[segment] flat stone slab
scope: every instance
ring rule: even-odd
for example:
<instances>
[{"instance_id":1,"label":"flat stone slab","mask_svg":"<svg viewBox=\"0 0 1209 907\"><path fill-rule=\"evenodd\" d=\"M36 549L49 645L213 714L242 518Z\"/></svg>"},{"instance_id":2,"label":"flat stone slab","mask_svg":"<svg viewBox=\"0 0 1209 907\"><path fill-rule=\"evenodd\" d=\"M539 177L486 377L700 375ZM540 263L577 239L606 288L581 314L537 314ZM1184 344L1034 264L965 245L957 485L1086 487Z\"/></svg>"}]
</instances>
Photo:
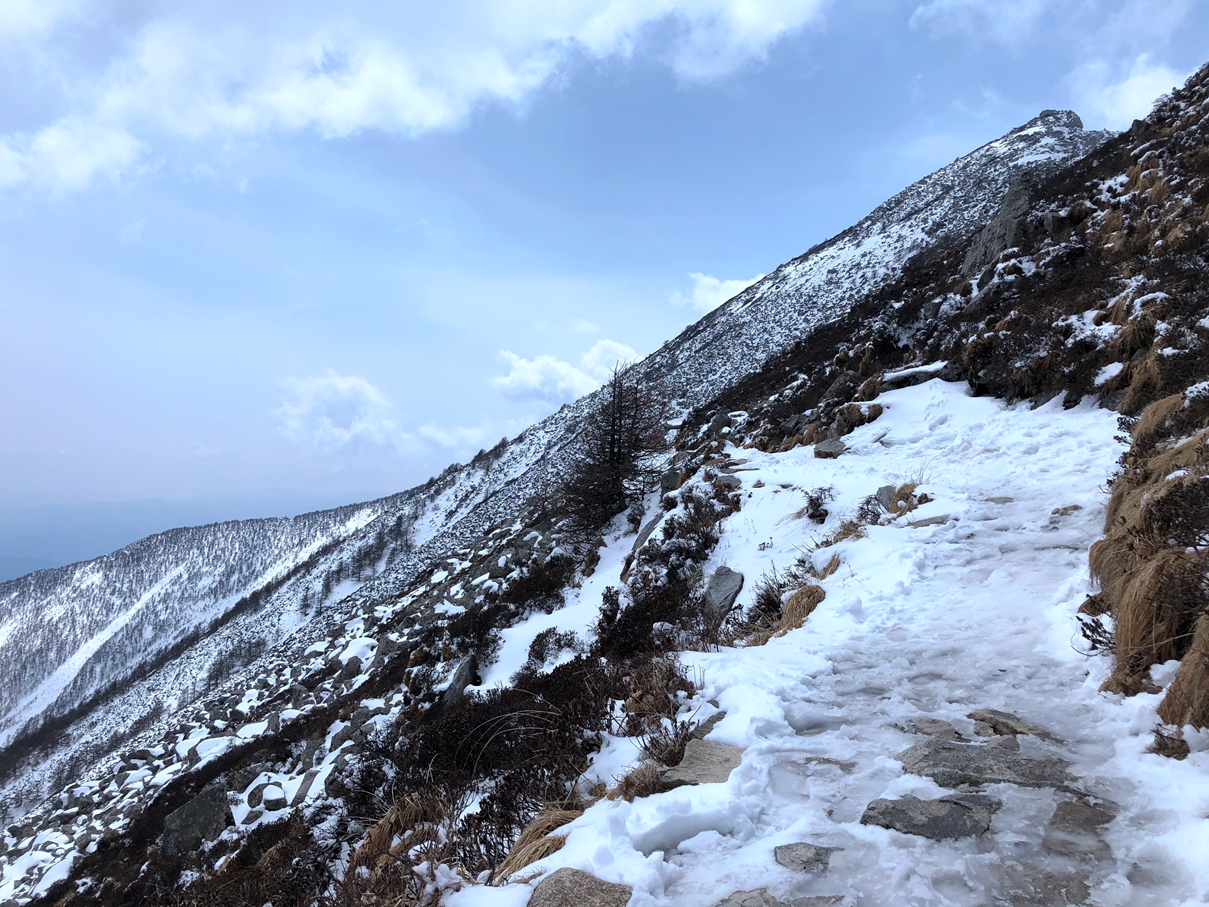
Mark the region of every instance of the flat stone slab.
<instances>
[{"instance_id":1,"label":"flat stone slab","mask_svg":"<svg viewBox=\"0 0 1209 907\"><path fill-rule=\"evenodd\" d=\"M774 847L774 858L778 864L793 871L811 873L819 873L827 870L832 853L839 848L816 845L805 842L800 842Z\"/></svg>"},{"instance_id":2,"label":"flat stone slab","mask_svg":"<svg viewBox=\"0 0 1209 907\"><path fill-rule=\"evenodd\" d=\"M776 898L769 893L765 887L753 890L733 893L718 903L715 907L790 907L786 903Z\"/></svg>"},{"instance_id":3,"label":"flat stone slab","mask_svg":"<svg viewBox=\"0 0 1209 907\"><path fill-rule=\"evenodd\" d=\"M989 726L996 735L1031 735L1050 742L1057 739L1045 731L1029 724L1014 714L992 709L978 709L969 713L967 717L977 722L982 722Z\"/></svg>"},{"instance_id":4,"label":"flat stone slab","mask_svg":"<svg viewBox=\"0 0 1209 907\"><path fill-rule=\"evenodd\" d=\"M725 744L699 739L689 739L684 756L680 764L665 771L662 775L663 782L678 782L683 784L710 783L723 783L729 778L730 774L742 761L743 749Z\"/></svg>"},{"instance_id":5,"label":"flat stone slab","mask_svg":"<svg viewBox=\"0 0 1209 907\"><path fill-rule=\"evenodd\" d=\"M935 840L953 839L981 835L989 829L993 815L1002 804L997 798L979 794L955 794L933 800L925 800L910 796L895 800L879 799L870 803L861 818L861 824L878 826Z\"/></svg>"},{"instance_id":6,"label":"flat stone slab","mask_svg":"<svg viewBox=\"0 0 1209 907\"><path fill-rule=\"evenodd\" d=\"M727 614L732 609L744 583L744 575L725 566L719 566L710 579L705 592L705 606L714 613L720 615Z\"/></svg>"},{"instance_id":7,"label":"flat stone slab","mask_svg":"<svg viewBox=\"0 0 1209 907\"><path fill-rule=\"evenodd\" d=\"M983 746L931 738L915 744L897 756L905 772L930 777L943 787L956 788L965 785L1008 783L1029 787L1049 787L1079 793L1069 785L1068 762L1057 757L1032 757L997 746Z\"/></svg>"},{"instance_id":8,"label":"flat stone slab","mask_svg":"<svg viewBox=\"0 0 1209 907\"><path fill-rule=\"evenodd\" d=\"M626 907L633 893L631 886L607 882L581 870L566 867L556 870L543 878L536 886L527 907Z\"/></svg>"},{"instance_id":9,"label":"flat stone slab","mask_svg":"<svg viewBox=\"0 0 1209 907\"><path fill-rule=\"evenodd\" d=\"M922 717L909 720L906 727L911 732L940 739L954 741L962 741L966 739L949 721L928 717Z\"/></svg>"},{"instance_id":10,"label":"flat stone slab","mask_svg":"<svg viewBox=\"0 0 1209 907\"><path fill-rule=\"evenodd\" d=\"M836 439L829 439L814 444L814 456L817 458L836 458L842 455L848 449L842 440Z\"/></svg>"},{"instance_id":11,"label":"flat stone slab","mask_svg":"<svg viewBox=\"0 0 1209 907\"><path fill-rule=\"evenodd\" d=\"M1115 814L1108 809L1081 801L1065 801L1058 804L1043 837L1042 846L1052 852L1076 856L1107 857L1112 851L1100 835L1100 828L1111 822Z\"/></svg>"},{"instance_id":12,"label":"flat stone slab","mask_svg":"<svg viewBox=\"0 0 1209 907\"><path fill-rule=\"evenodd\" d=\"M231 813L225 790L217 785L211 785L203 790L195 797L167 816L164 822L162 845L164 852L172 857L196 851L203 843L215 840L227 826Z\"/></svg>"}]
</instances>

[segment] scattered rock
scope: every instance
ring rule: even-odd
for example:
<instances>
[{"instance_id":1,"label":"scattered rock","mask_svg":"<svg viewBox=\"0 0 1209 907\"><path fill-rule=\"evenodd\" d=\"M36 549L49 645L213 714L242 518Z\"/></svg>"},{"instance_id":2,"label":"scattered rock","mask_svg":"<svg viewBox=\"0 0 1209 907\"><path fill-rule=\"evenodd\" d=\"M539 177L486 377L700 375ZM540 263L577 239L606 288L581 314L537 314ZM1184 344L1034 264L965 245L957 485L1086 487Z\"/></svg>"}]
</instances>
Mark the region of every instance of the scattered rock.
<instances>
[{"instance_id":1,"label":"scattered rock","mask_svg":"<svg viewBox=\"0 0 1209 907\"><path fill-rule=\"evenodd\" d=\"M242 825L251 825L261 818L264 814L263 810L259 809L252 809L245 815Z\"/></svg>"},{"instance_id":2,"label":"scattered rock","mask_svg":"<svg viewBox=\"0 0 1209 907\"><path fill-rule=\"evenodd\" d=\"M839 439L827 439L814 444L814 456L817 458L837 458L846 452L847 448L843 441Z\"/></svg>"},{"instance_id":3,"label":"scattered rock","mask_svg":"<svg viewBox=\"0 0 1209 907\"><path fill-rule=\"evenodd\" d=\"M624 885L606 882L582 870L566 867L556 870L543 878L536 886L527 907L625 907L632 895L632 887Z\"/></svg>"},{"instance_id":4,"label":"scattered rock","mask_svg":"<svg viewBox=\"0 0 1209 907\"><path fill-rule=\"evenodd\" d=\"M885 485L878 488L875 494L876 499L883 509L889 511L898 488L894 485Z\"/></svg>"},{"instance_id":5,"label":"scattered rock","mask_svg":"<svg viewBox=\"0 0 1209 907\"><path fill-rule=\"evenodd\" d=\"M700 723L691 733L692 738L700 740L704 739L722 719L726 716L727 712L724 710L717 712L708 719Z\"/></svg>"},{"instance_id":6,"label":"scattered rock","mask_svg":"<svg viewBox=\"0 0 1209 907\"><path fill-rule=\"evenodd\" d=\"M786 868L797 872L817 873L825 871L828 867L831 855L838 848L816 845L804 842L800 842L778 846L774 849L774 857L777 863Z\"/></svg>"},{"instance_id":7,"label":"scattered rock","mask_svg":"<svg viewBox=\"0 0 1209 907\"><path fill-rule=\"evenodd\" d=\"M343 681L351 680L361 674L362 670L362 662L359 656L353 655L345 662L343 667L338 676L338 680Z\"/></svg>"},{"instance_id":8,"label":"scattered rock","mask_svg":"<svg viewBox=\"0 0 1209 907\"><path fill-rule=\"evenodd\" d=\"M198 795L165 817L162 838L162 846L164 853L170 856L177 856L196 851L202 843L215 840L231 820L231 813L225 790L219 785L212 785L202 790Z\"/></svg>"},{"instance_id":9,"label":"scattered rock","mask_svg":"<svg viewBox=\"0 0 1209 907\"><path fill-rule=\"evenodd\" d=\"M976 721L982 722L990 726L996 735L1015 735L1022 734L1034 736L1047 741L1053 741L1057 739L1047 732L1029 724L1013 714L993 709L978 709L969 713L967 717Z\"/></svg>"},{"instance_id":10,"label":"scattered rock","mask_svg":"<svg viewBox=\"0 0 1209 907\"><path fill-rule=\"evenodd\" d=\"M861 824L878 826L935 840L952 839L979 835L988 831L994 813L1003 803L996 798L980 794L955 794L932 800L925 800L910 796L895 800L879 799L870 803L861 818Z\"/></svg>"},{"instance_id":11,"label":"scattered rock","mask_svg":"<svg viewBox=\"0 0 1209 907\"><path fill-rule=\"evenodd\" d=\"M476 674L476 663L473 655L468 655L459 661L451 673L449 682L442 696L441 702L444 707L449 708L459 703L464 696L466 687L472 683Z\"/></svg>"},{"instance_id":12,"label":"scattered rock","mask_svg":"<svg viewBox=\"0 0 1209 907\"><path fill-rule=\"evenodd\" d=\"M276 811L284 809L289 805L284 791L279 785L271 784L265 787L262 796L262 804L265 810L270 811Z\"/></svg>"},{"instance_id":13,"label":"scattered rock","mask_svg":"<svg viewBox=\"0 0 1209 907\"><path fill-rule=\"evenodd\" d=\"M719 476L714 480L714 484L723 488L734 490L740 488L742 483L737 476L724 474Z\"/></svg>"},{"instance_id":14,"label":"scattered rock","mask_svg":"<svg viewBox=\"0 0 1209 907\"><path fill-rule=\"evenodd\" d=\"M766 888L752 890L733 893L718 903L715 907L790 907L788 905L771 895Z\"/></svg>"},{"instance_id":15,"label":"scattered rock","mask_svg":"<svg viewBox=\"0 0 1209 907\"><path fill-rule=\"evenodd\" d=\"M678 470L674 468L670 468L663 473L660 478L660 484L661 496L672 492L678 489L680 484L680 474Z\"/></svg>"},{"instance_id":16,"label":"scattered rock","mask_svg":"<svg viewBox=\"0 0 1209 907\"><path fill-rule=\"evenodd\" d=\"M391 655L399 649L399 643L395 640L387 633L384 633L377 638L376 657L385 658Z\"/></svg>"},{"instance_id":17,"label":"scattered rock","mask_svg":"<svg viewBox=\"0 0 1209 907\"><path fill-rule=\"evenodd\" d=\"M941 525L949 522L952 518L950 514L946 514L910 521L909 525L914 528L919 528L937 525Z\"/></svg>"},{"instance_id":18,"label":"scattered rock","mask_svg":"<svg viewBox=\"0 0 1209 907\"><path fill-rule=\"evenodd\" d=\"M1076 856L1085 855L1104 857L1110 854L1110 848L1100 835L1099 829L1113 820L1114 813L1105 808L1082 801L1065 801L1058 804L1047 828L1042 843L1043 847L1053 852Z\"/></svg>"},{"instance_id":19,"label":"scattered rock","mask_svg":"<svg viewBox=\"0 0 1209 907\"><path fill-rule=\"evenodd\" d=\"M661 513L655 516L644 525L638 533L633 546L632 552L636 554L640 550L663 519L663 514Z\"/></svg>"},{"instance_id":20,"label":"scattered rock","mask_svg":"<svg viewBox=\"0 0 1209 907\"><path fill-rule=\"evenodd\" d=\"M1010 904L1014 907L1065 907L1085 904L1090 896L1090 887L1085 875L1070 873L1055 873L1032 866L1010 863L997 867L998 883L994 886L995 904Z\"/></svg>"},{"instance_id":21,"label":"scattered rock","mask_svg":"<svg viewBox=\"0 0 1209 907\"><path fill-rule=\"evenodd\" d=\"M684 756L680 763L662 774L662 780L666 782L697 783L724 783L729 777L731 772L741 763L743 749L725 744L697 739L690 739L686 747Z\"/></svg>"},{"instance_id":22,"label":"scattered rock","mask_svg":"<svg viewBox=\"0 0 1209 907\"><path fill-rule=\"evenodd\" d=\"M1018 752L1020 748L1019 743L1015 736L1007 735L995 737L987 742L986 746L993 746L1009 751Z\"/></svg>"},{"instance_id":23,"label":"scattered rock","mask_svg":"<svg viewBox=\"0 0 1209 907\"><path fill-rule=\"evenodd\" d=\"M944 740L955 741L964 741L965 739L951 723L945 720L927 717L911 719L908 723L909 730L915 733Z\"/></svg>"},{"instance_id":24,"label":"scattered rock","mask_svg":"<svg viewBox=\"0 0 1209 907\"><path fill-rule=\"evenodd\" d=\"M1015 499L1009 496L989 496L986 500L991 503L1002 505L1013 503Z\"/></svg>"},{"instance_id":25,"label":"scattered rock","mask_svg":"<svg viewBox=\"0 0 1209 907\"><path fill-rule=\"evenodd\" d=\"M291 806L299 806L305 803L307 797L315 778L319 773L319 769L310 769L305 774L291 802Z\"/></svg>"},{"instance_id":26,"label":"scattered rock","mask_svg":"<svg viewBox=\"0 0 1209 907\"><path fill-rule=\"evenodd\" d=\"M725 566L719 566L709 581L705 594L705 606L715 614L724 615L730 612L743 586L744 580L744 575Z\"/></svg>"},{"instance_id":27,"label":"scattered rock","mask_svg":"<svg viewBox=\"0 0 1209 907\"><path fill-rule=\"evenodd\" d=\"M1033 757L995 747L966 744L932 738L917 743L896 757L903 765L905 772L930 777L943 787L955 788L964 784L977 785L1009 783L1030 787L1050 787L1077 793L1069 784L1068 761L1055 757Z\"/></svg>"}]
</instances>

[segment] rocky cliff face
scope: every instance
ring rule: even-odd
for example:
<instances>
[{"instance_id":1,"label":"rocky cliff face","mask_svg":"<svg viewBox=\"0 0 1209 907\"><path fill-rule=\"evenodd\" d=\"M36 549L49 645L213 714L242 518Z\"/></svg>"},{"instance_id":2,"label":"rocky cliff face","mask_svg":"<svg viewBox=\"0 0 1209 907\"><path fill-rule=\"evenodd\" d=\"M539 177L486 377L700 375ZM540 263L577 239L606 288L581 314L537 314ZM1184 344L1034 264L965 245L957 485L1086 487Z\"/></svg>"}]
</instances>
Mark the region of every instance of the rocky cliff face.
<instances>
[{"instance_id":1,"label":"rocky cliff face","mask_svg":"<svg viewBox=\"0 0 1209 907\"><path fill-rule=\"evenodd\" d=\"M826 440L839 443L872 414L869 401L888 371L917 360L949 362L945 375L999 395L1090 394L1109 357L1082 346L1060 363L1050 342L1020 353L1042 326L1061 342L1086 339L1081 314L1035 317L1012 339L1009 304L1046 280L1072 280L1083 233L1096 218L1059 200L1120 160L1119 140L1072 170L1063 169L1103 145L1107 136L1084 132L1074 114L1050 111L908 188L849 230L785 265L637 365L638 374L667 388L688 417L678 442L671 509L642 555L627 560L624 529L604 546L613 562L590 567L596 549L569 534L544 504L566 471L577 433L596 403L591 395L468 464L396 498L291 521L235 524L143 543L99 561L0 585L4 634L40 632L28 616L52 601L61 639L10 691L8 734L29 718L74 715L12 751L4 803L19 820L4 838L0 898L63 895L117 902L126 888L149 900L189 899L181 880L209 878L230 859L242 867L286 853L342 874L366 832L357 797L400 783L418 755L380 765L363 757L389 739L420 747L431 716L479 707L462 690L476 680L505 683L525 665L562 718L583 707L585 685L627 703L635 675L579 676L589 666L577 653L590 644L606 583L661 583L669 568L697 577L732 513L743 511L736 470L707 465L735 441L768 452ZM480 802L479 865L493 868L510 850L533 794L505 796L509 779L514 754L495 754L469 789ZM521 735L566 734L560 758L577 767L618 734L590 708L571 725L522 724ZM385 834L385 853L436 818L406 822L397 810ZM659 704L632 728L652 739L674 705ZM521 693L503 693L489 707L513 715L535 711ZM450 777L479 772L479 759L462 766L456 742L429 755L452 758ZM331 882L325 871L298 880L300 903ZM616 631L608 638L612 653L647 644ZM86 618L70 610L94 596L105 593L105 606ZM139 632L163 642L159 652L139 653ZM564 785L557 771L542 784Z\"/></svg>"}]
</instances>

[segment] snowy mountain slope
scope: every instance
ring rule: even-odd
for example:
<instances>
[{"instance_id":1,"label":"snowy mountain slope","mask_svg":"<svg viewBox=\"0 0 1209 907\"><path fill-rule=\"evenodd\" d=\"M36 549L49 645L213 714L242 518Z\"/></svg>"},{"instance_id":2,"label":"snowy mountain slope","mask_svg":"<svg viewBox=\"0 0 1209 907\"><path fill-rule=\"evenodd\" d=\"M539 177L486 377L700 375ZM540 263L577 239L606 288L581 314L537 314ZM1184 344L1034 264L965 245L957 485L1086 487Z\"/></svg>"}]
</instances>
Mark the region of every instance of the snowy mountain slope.
<instances>
[{"instance_id":1,"label":"snowy mountain slope","mask_svg":"<svg viewBox=\"0 0 1209 907\"><path fill-rule=\"evenodd\" d=\"M594 401L587 397L530 429L514 441L425 485L331 546L257 600L256 605L187 647L178 657L69 725L58 742L8 784L3 802L18 811L72 779L86 779L86 791L71 795L75 838L41 837L37 829L59 824L65 802L50 801L24 817L31 835L13 837L3 862L5 892L25 897L70 874L76 859L94 851L107 829L155 836L151 822L163 819L164 802L184 802L192 785L210 783L227 760L268 761L289 799L319 807L350 765L358 740L336 745L336 737L364 704L356 692L361 684L374 684L390 721L400 720L411 699L382 650L433 645L426 627L470 617L482 589L501 585L490 563L499 558L516 574L509 551L532 550L525 521L562 477L576 435ZM911 253L927 247L929 230L950 244L962 240L995 211L999 197L1022 167L1081 154L1103 137L1077 133L1068 115L1050 115L952 165L944 179L929 178L883 206L884 218L872 218L784 268L639 364L640 373L679 394L681 406L699 406L747 377L753 365L782 352L802 336L894 279ZM318 742L313 766L294 756L282 763L276 723L290 739ZM270 820L246 802L231 840L238 841ZM386 557L377 541L389 526L409 539L408 549ZM217 665L232 664L236 667L216 688L205 682ZM449 660L442 656L441 671L453 670L461 643L455 635ZM554 551L548 527L540 531L543 558ZM354 652L362 672L348 673ZM930 202L948 214L935 217Z\"/></svg>"},{"instance_id":2,"label":"snowy mountain slope","mask_svg":"<svg viewBox=\"0 0 1209 907\"><path fill-rule=\"evenodd\" d=\"M237 601L303 561L314 551L389 510L398 514L398 501L383 499L346 514L344 509L283 521L249 521L162 534L93 562L37 573L0 587L0 745L31 724L71 712L100 692L144 669L169 648L219 618ZM1049 110L1031 122L964 157L900 193L849 230L781 268L642 362L642 372L676 392L684 408L694 407L796 339L809 326L832 318L871 288L891 277L907 258L927 243L969 232L988 219L1011 182L1024 172L1053 167L1082 155L1104 140L1104 134L1082 131L1077 116ZM418 546L434 540L433 553L462 542L513 512L530 496L543 493L560 473L566 445L593 404L590 397L558 412L508 445L501 455L446 475L435 496L415 489L408 498L423 501L423 511L410 531ZM411 581L415 565L364 591L365 595L388 594ZM32 657L20 657L16 639L32 641Z\"/></svg>"},{"instance_id":3,"label":"snowy mountain slope","mask_svg":"<svg viewBox=\"0 0 1209 907\"><path fill-rule=\"evenodd\" d=\"M223 523L160 533L93 561L39 572L0 585L0 746L11 740L25 724L65 714L224 615L238 601L299 564L323 547L360 529L398 503L393 498L296 517Z\"/></svg>"}]
</instances>

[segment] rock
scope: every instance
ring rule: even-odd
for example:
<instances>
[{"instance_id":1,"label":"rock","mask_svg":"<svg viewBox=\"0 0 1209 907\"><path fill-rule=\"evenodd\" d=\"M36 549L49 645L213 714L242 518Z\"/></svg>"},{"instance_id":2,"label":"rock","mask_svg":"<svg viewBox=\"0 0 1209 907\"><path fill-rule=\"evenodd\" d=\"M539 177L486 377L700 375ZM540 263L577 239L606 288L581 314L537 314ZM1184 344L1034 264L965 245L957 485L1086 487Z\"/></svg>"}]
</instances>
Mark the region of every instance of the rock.
<instances>
[{"instance_id":1,"label":"rock","mask_svg":"<svg viewBox=\"0 0 1209 907\"><path fill-rule=\"evenodd\" d=\"M951 723L945 720L927 717L911 719L908 723L909 730L915 733L940 739L952 741L964 741L965 739Z\"/></svg>"},{"instance_id":2,"label":"rock","mask_svg":"<svg viewBox=\"0 0 1209 907\"><path fill-rule=\"evenodd\" d=\"M739 478L733 475L722 474L718 476L714 481L714 485L731 490L735 490L741 487L742 482Z\"/></svg>"},{"instance_id":3,"label":"rock","mask_svg":"<svg viewBox=\"0 0 1209 907\"><path fill-rule=\"evenodd\" d=\"M909 525L914 528L919 528L937 525L941 525L947 523L952 518L951 515L946 514L910 521Z\"/></svg>"},{"instance_id":4,"label":"rock","mask_svg":"<svg viewBox=\"0 0 1209 907\"><path fill-rule=\"evenodd\" d=\"M726 710L721 710L716 713L693 729L690 736L694 739L704 739L713 729L727 714Z\"/></svg>"},{"instance_id":5,"label":"rock","mask_svg":"<svg viewBox=\"0 0 1209 907\"><path fill-rule=\"evenodd\" d=\"M719 413L713 417L710 423L710 430L716 433L724 428L729 428L734 425L734 421L727 413Z\"/></svg>"},{"instance_id":6,"label":"rock","mask_svg":"<svg viewBox=\"0 0 1209 907\"><path fill-rule=\"evenodd\" d=\"M1114 813L1105 808L1082 801L1065 801L1058 804L1043 837L1042 845L1049 851L1075 856L1086 855L1101 857L1110 856L1111 850L1100 834L1099 829L1113 820Z\"/></svg>"},{"instance_id":7,"label":"rock","mask_svg":"<svg viewBox=\"0 0 1209 907\"><path fill-rule=\"evenodd\" d=\"M1029 724L1013 714L993 709L978 709L969 713L967 717L976 721L982 722L990 726L996 735L1015 735L1022 734L1034 736L1047 741L1053 741L1057 739L1047 732Z\"/></svg>"},{"instance_id":8,"label":"rock","mask_svg":"<svg viewBox=\"0 0 1209 907\"><path fill-rule=\"evenodd\" d=\"M674 468L670 468L663 473L660 478L660 490L661 496L672 492L678 489L680 484L680 474L678 470Z\"/></svg>"},{"instance_id":9,"label":"rock","mask_svg":"<svg viewBox=\"0 0 1209 907\"><path fill-rule=\"evenodd\" d=\"M962 265L962 273L968 277L978 273L996 261L1003 252L1020 244L1024 235L1024 226L1033 196L1033 188L1029 179L1023 178L1012 184L1004 196L999 209L989 223L974 237Z\"/></svg>"},{"instance_id":10,"label":"rock","mask_svg":"<svg viewBox=\"0 0 1209 907\"><path fill-rule=\"evenodd\" d=\"M376 656L383 658L391 655L399 649L399 643L386 632L377 638Z\"/></svg>"},{"instance_id":11,"label":"rock","mask_svg":"<svg viewBox=\"0 0 1209 907\"><path fill-rule=\"evenodd\" d=\"M820 401L821 404L832 402L848 400L860 382L856 372L846 370L839 373L832 383L824 393Z\"/></svg>"},{"instance_id":12,"label":"rock","mask_svg":"<svg viewBox=\"0 0 1209 907\"><path fill-rule=\"evenodd\" d=\"M217 839L232 818L226 794L221 785L212 785L202 790L199 794L166 817L161 840L164 853L170 856L179 856L196 851L203 843Z\"/></svg>"},{"instance_id":13,"label":"rock","mask_svg":"<svg viewBox=\"0 0 1209 907\"><path fill-rule=\"evenodd\" d=\"M1051 787L1078 793L1068 785L1068 761L1055 757L1034 757L1008 751L998 747L982 746L932 738L915 744L896 757L902 763L905 772L930 777L943 787L955 788L964 784L977 785L1009 783L1030 787Z\"/></svg>"},{"instance_id":14,"label":"rock","mask_svg":"<svg viewBox=\"0 0 1209 907\"><path fill-rule=\"evenodd\" d=\"M878 488L874 496L883 509L889 511L892 505L898 487L894 485L885 485Z\"/></svg>"},{"instance_id":15,"label":"rock","mask_svg":"<svg viewBox=\"0 0 1209 907\"><path fill-rule=\"evenodd\" d=\"M770 894L765 887L753 890L733 893L718 903L715 907L791 907Z\"/></svg>"},{"instance_id":16,"label":"rock","mask_svg":"<svg viewBox=\"0 0 1209 907\"><path fill-rule=\"evenodd\" d=\"M472 683L476 675L476 663L473 655L468 655L459 661L452 671L449 682L441 698L442 705L446 708L454 706L464 697L466 687Z\"/></svg>"},{"instance_id":17,"label":"rock","mask_svg":"<svg viewBox=\"0 0 1209 907\"><path fill-rule=\"evenodd\" d=\"M1018 752L1020 748L1019 743L1015 736L1006 735L1008 736L997 736L987 742L986 746L992 746L1015 752Z\"/></svg>"},{"instance_id":18,"label":"rock","mask_svg":"<svg viewBox=\"0 0 1209 907\"><path fill-rule=\"evenodd\" d=\"M634 545L631 553L636 554L648 540L651 535L661 522L664 514L660 513L655 516L645 524L641 528L636 537Z\"/></svg>"},{"instance_id":19,"label":"rock","mask_svg":"<svg viewBox=\"0 0 1209 907\"><path fill-rule=\"evenodd\" d=\"M259 809L252 809L244 816L243 825L251 825L261 818L264 814L263 810Z\"/></svg>"},{"instance_id":20,"label":"rock","mask_svg":"<svg viewBox=\"0 0 1209 907\"><path fill-rule=\"evenodd\" d=\"M266 731L270 733L277 733L280 729L280 711L272 711L265 716L266 726Z\"/></svg>"},{"instance_id":21,"label":"rock","mask_svg":"<svg viewBox=\"0 0 1209 907\"><path fill-rule=\"evenodd\" d=\"M777 863L786 868L799 872L816 873L825 871L828 867L831 854L838 848L816 845L804 842L800 842L778 846L774 849L774 857Z\"/></svg>"},{"instance_id":22,"label":"rock","mask_svg":"<svg viewBox=\"0 0 1209 907\"><path fill-rule=\"evenodd\" d=\"M847 448L843 441L837 438L833 438L818 442L814 446L814 456L817 458L837 458L846 452Z\"/></svg>"},{"instance_id":23,"label":"rock","mask_svg":"<svg viewBox=\"0 0 1209 907\"><path fill-rule=\"evenodd\" d=\"M565 867L556 870L543 878L536 886L527 907L626 907L633 892L633 887L604 881L582 870Z\"/></svg>"},{"instance_id":24,"label":"rock","mask_svg":"<svg viewBox=\"0 0 1209 907\"><path fill-rule=\"evenodd\" d=\"M878 826L935 840L951 839L981 835L989 829L993 814L1003 803L996 798L980 794L955 794L932 800L925 800L910 796L895 800L879 799L870 803L861 818L861 824Z\"/></svg>"},{"instance_id":25,"label":"rock","mask_svg":"<svg viewBox=\"0 0 1209 907\"><path fill-rule=\"evenodd\" d=\"M345 663L338 676L338 680L343 681L348 681L358 676L362 671L362 662L359 656L353 655Z\"/></svg>"},{"instance_id":26,"label":"rock","mask_svg":"<svg viewBox=\"0 0 1209 907\"><path fill-rule=\"evenodd\" d=\"M996 904L1009 904L1013 907L1065 907L1085 904L1090 896L1090 888L1086 874L1058 873L1043 870L1036 866L1011 863L996 867L997 880L993 887Z\"/></svg>"},{"instance_id":27,"label":"rock","mask_svg":"<svg viewBox=\"0 0 1209 907\"><path fill-rule=\"evenodd\" d=\"M741 763L743 749L725 744L697 739L689 739L684 756L680 763L662 774L662 779L667 782L694 783L724 783L729 777L731 772Z\"/></svg>"},{"instance_id":28,"label":"rock","mask_svg":"<svg viewBox=\"0 0 1209 907\"><path fill-rule=\"evenodd\" d=\"M743 586L744 580L744 575L725 566L719 566L709 581L705 594L705 606L716 615L724 615L730 612Z\"/></svg>"},{"instance_id":29,"label":"rock","mask_svg":"<svg viewBox=\"0 0 1209 907\"><path fill-rule=\"evenodd\" d=\"M284 791L278 784L271 784L265 787L262 797L262 804L265 810L270 811L276 811L284 809L289 805Z\"/></svg>"},{"instance_id":30,"label":"rock","mask_svg":"<svg viewBox=\"0 0 1209 907\"><path fill-rule=\"evenodd\" d=\"M305 774L290 805L293 806L299 806L304 804L316 777L319 773L319 769L310 769Z\"/></svg>"}]
</instances>

